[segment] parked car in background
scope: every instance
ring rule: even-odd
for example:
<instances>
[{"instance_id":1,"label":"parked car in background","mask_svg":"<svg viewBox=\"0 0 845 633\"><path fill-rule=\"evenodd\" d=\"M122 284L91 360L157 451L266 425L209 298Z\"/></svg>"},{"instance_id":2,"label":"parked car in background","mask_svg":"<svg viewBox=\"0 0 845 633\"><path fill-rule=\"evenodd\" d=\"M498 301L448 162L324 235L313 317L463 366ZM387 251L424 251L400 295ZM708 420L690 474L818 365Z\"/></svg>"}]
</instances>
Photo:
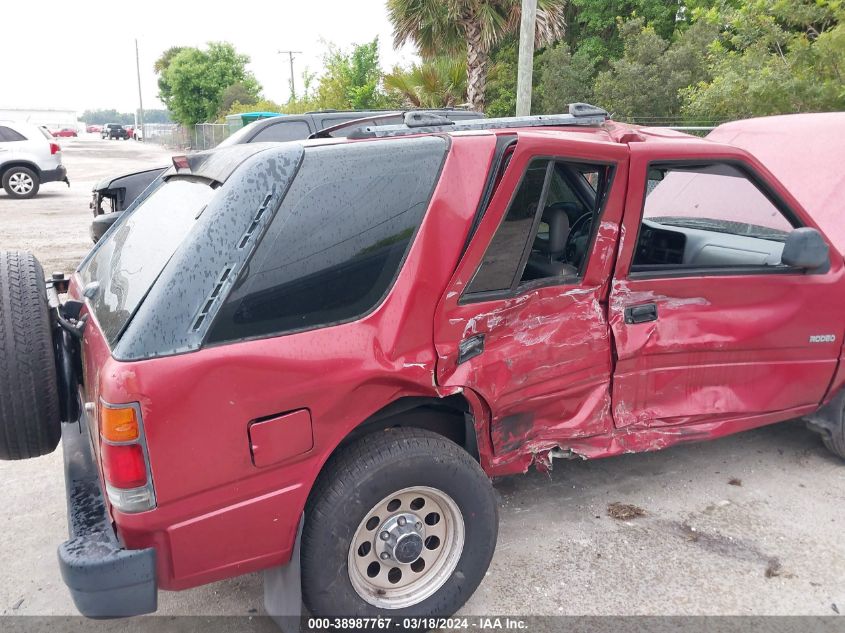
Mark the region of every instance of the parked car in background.
<instances>
[{"instance_id":1,"label":"parked car in background","mask_svg":"<svg viewBox=\"0 0 845 633\"><path fill-rule=\"evenodd\" d=\"M89 133L101 133L103 129L103 126L94 124L90 125L86 125L86 132Z\"/></svg>"},{"instance_id":2,"label":"parked car in background","mask_svg":"<svg viewBox=\"0 0 845 633\"><path fill-rule=\"evenodd\" d=\"M125 140L129 138L129 134L126 128L119 124L115 124L107 124L102 128L101 135L103 139L118 139Z\"/></svg>"},{"instance_id":3,"label":"parked car in background","mask_svg":"<svg viewBox=\"0 0 845 633\"><path fill-rule=\"evenodd\" d=\"M6 122L0 121L0 182L8 195L14 198L33 198L38 192L42 183L63 181L69 184L66 168L62 164L61 148L47 129L24 123Z\"/></svg>"},{"instance_id":4,"label":"parked car in background","mask_svg":"<svg viewBox=\"0 0 845 633\"><path fill-rule=\"evenodd\" d=\"M137 126L131 129L131 138L137 141L142 141L144 137L143 136L143 130L141 126Z\"/></svg>"},{"instance_id":5,"label":"parked car in background","mask_svg":"<svg viewBox=\"0 0 845 633\"><path fill-rule=\"evenodd\" d=\"M78 133L76 129L70 128L62 128L58 130L51 131L52 137L63 137L67 138L74 137L78 137Z\"/></svg>"},{"instance_id":6,"label":"parked car in background","mask_svg":"<svg viewBox=\"0 0 845 633\"><path fill-rule=\"evenodd\" d=\"M53 276L48 284L31 253L0 253L0 346L0 459L29 459L63 446L70 538L57 549L61 574L79 611L92 618L153 613L159 590L182 590L264 569L267 614L297 616L302 602L325 628L429 630L461 607L485 578L498 538L498 502L490 480L535 468L547 473L557 460L586 460L653 451L803 417L836 457L845 458L845 225L842 220L845 113L796 115L730 123L708 139L614 122L598 107L573 103L568 114L457 122L409 113L401 125L338 129L333 140L239 145L179 157L70 276ZM511 572L516 584L569 536L563 523L559 540L538 543ZM582 588L597 573L618 574L619 565L596 568L588 561L568 584ZM799 466L795 483L812 480Z\"/></svg>"},{"instance_id":7,"label":"parked car in background","mask_svg":"<svg viewBox=\"0 0 845 633\"><path fill-rule=\"evenodd\" d=\"M402 123L404 115L401 111L318 111L297 115L283 115L259 120L245 126L224 140L218 147L261 142L281 142L305 139L317 132L354 121L360 121L362 125L381 126ZM163 168L130 173L101 180L93 189L93 199L89 206L93 211L95 218L90 228L91 239L96 243L118 217L108 213L119 213L126 209L146 187L167 168ZM455 109L418 110L455 121L483 118L484 114L472 111ZM346 135L352 133L357 126L345 126L337 134Z\"/></svg>"}]
</instances>

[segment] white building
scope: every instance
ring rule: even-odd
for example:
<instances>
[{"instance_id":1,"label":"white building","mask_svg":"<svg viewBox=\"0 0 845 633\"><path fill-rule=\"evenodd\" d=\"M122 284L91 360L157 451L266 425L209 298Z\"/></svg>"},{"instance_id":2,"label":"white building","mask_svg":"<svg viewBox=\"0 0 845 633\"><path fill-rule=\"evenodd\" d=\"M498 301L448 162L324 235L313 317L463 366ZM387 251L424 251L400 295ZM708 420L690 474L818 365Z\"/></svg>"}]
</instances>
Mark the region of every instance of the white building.
<instances>
[{"instance_id":1,"label":"white building","mask_svg":"<svg viewBox=\"0 0 845 633\"><path fill-rule=\"evenodd\" d=\"M0 120L6 120L26 122L36 125L43 125L51 129L71 128L78 129L80 125L78 121L78 113L73 110L29 109L8 109L0 108Z\"/></svg>"}]
</instances>

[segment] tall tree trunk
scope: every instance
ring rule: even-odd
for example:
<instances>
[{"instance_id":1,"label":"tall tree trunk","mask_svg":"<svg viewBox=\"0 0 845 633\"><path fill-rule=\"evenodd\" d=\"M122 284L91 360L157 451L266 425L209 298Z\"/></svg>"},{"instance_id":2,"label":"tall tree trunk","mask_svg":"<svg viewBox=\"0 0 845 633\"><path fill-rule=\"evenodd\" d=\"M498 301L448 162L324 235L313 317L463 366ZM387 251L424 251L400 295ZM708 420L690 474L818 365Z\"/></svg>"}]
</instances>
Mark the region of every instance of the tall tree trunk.
<instances>
[{"instance_id":1,"label":"tall tree trunk","mask_svg":"<svg viewBox=\"0 0 845 633\"><path fill-rule=\"evenodd\" d=\"M487 78L490 62L489 52L485 48L482 40L481 27L476 20L467 20L463 23L467 46L467 97L472 109L479 112L484 110Z\"/></svg>"}]
</instances>

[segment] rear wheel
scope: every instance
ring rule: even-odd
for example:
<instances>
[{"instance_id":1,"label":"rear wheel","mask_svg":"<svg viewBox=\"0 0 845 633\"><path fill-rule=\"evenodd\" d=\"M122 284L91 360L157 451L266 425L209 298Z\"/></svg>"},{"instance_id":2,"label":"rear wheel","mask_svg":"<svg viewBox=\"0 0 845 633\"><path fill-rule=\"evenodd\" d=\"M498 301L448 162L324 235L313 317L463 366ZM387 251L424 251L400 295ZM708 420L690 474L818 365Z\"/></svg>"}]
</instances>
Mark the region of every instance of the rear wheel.
<instances>
[{"instance_id":1,"label":"rear wheel","mask_svg":"<svg viewBox=\"0 0 845 633\"><path fill-rule=\"evenodd\" d=\"M462 606L482 580L495 550L498 522L497 508L492 486L481 468L462 448L446 438L427 431L406 428L389 430L365 437L333 457L321 475L308 504L302 540L302 582L304 602L315 616L449 616Z\"/></svg>"},{"instance_id":2,"label":"rear wheel","mask_svg":"<svg viewBox=\"0 0 845 633\"><path fill-rule=\"evenodd\" d=\"M19 252L0 252L0 459L9 460L25 459L50 453L56 448L61 434L60 415L56 368L46 294L44 273L41 266L31 253Z\"/></svg>"},{"instance_id":3,"label":"rear wheel","mask_svg":"<svg viewBox=\"0 0 845 633\"><path fill-rule=\"evenodd\" d=\"M2 185L9 196L20 199L31 198L37 194L40 187L40 180L36 172L26 167L14 167L5 172L2 181Z\"/></svg>"}]
</instances>

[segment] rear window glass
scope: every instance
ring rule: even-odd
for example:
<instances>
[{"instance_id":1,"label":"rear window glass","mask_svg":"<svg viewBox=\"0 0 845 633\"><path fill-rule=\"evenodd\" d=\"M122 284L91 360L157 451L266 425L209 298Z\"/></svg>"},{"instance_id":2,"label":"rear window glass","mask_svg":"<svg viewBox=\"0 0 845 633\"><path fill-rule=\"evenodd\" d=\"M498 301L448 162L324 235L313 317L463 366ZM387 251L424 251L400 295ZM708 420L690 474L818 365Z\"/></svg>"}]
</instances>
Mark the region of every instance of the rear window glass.
<instances>
[{"instance_id":1,"label":"rear window glass","mask_svg":"<svg viewBox=\"0 0 845 633\"><path fill-rule=\"evenodd\" d=\"M101 287L90 304L108 342L113 346L119 338L122 331L173 254L190 230L200 213L215 193L208 183L196 180L172 179L159 188L124 221L104 238L91 258L80 271L85 285L96 281Z\"/></svg>"},{"instance_id":2,"label":"rear window glass","mask_svg":"<svg viewBox=\"0 0 845 633\"><path fill-rule=\"evenodd\" d=\"M335 146L309 148L297 175L251 261L215 319L208 341L215 342L271 335L346 321L362 316L379 304L394 280L427 207L448 145L443 138L426 137Z\"/></svg>"}]
</instances>

